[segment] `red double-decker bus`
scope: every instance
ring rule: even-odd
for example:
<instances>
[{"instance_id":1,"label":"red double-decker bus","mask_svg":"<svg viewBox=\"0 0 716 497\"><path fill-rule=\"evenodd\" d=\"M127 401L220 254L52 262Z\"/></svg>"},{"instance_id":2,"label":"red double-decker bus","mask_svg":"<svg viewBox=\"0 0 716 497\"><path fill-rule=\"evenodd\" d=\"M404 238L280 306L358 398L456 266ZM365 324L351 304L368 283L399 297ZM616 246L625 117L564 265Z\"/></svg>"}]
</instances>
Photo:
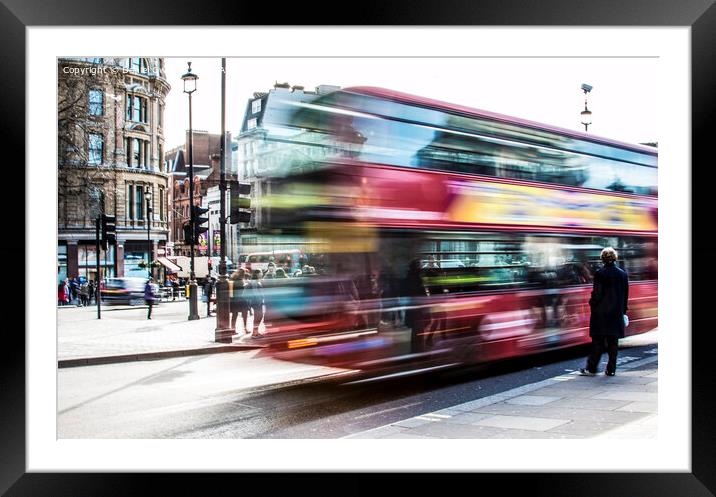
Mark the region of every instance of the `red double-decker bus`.
<instances>
[{"instance_id":1,"label":"red double-decker bus","mask_svg":"<svg viewBox=\"0 0 716 497\"><path fill-rule=\"evenodd\" d=\"M303 251L315 272L293 278L264 281L267 316L265 341L275 356L297 359L312 358L326 364L362 369L396 368L403 364L430 363L427 367L490 361L589 342L589 299L601 249L611 245L619 253L619 265L628 272L630 280L628 336L657 327L657 154L655 148L628 144L506 116L376 88L358 87L333 92L309 103L293 102L272 125L284 128L279 141L297 148L305 160L272 181L271 194L264 201L272 231L299 234L312 249Z\"/></svg>"}]
</instances>

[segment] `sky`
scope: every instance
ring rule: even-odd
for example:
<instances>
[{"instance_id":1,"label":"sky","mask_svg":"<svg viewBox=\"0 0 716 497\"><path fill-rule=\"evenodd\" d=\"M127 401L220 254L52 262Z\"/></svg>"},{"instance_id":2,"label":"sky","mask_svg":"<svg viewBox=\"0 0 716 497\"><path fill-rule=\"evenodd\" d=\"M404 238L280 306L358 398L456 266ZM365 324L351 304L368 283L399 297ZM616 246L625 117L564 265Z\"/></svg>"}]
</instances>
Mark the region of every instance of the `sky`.
<instances>
[{"instance_id":1,"label":"sky","mask_svg":"<svg viewBox=\"0 0 716 497\"><path fill-rule=\"evenodd\" d=\"M377 86L584 132L580 117L585 96L580 86L584 83L594 87L587 97L593 121L588 130L590 134L631 143L658 142L659 110L656 80L658 59L654 58L422 58L226 58L226 130L236 136L240 129L247 102L256 91L267 92L276 82L302 86L309 91L322 84L341 86ZM193 128L219 134L221 129L221 58L165 58L166 76L172 88L167 98L165 114L165 150L182 144L188 125L188 99L180 76L187 71L187 62L192 61L192 71L198 75L197 90L192 97Z\"/></svg>"}]
</instances>

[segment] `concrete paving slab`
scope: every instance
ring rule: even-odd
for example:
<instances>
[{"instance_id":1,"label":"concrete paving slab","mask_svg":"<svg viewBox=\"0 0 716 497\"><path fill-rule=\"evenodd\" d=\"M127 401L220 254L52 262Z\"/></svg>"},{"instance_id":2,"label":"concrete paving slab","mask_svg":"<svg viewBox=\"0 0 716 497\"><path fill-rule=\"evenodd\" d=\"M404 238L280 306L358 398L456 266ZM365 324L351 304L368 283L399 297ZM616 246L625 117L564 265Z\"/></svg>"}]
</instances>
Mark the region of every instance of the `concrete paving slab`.
<instances>
[{"instance_id":1,"label":"concrete paving slab","mask_svg":"<svg viewBox=\"0 0 716 497\"><path fill-rule=\"evenodd\" d=\"M435 437L420 435L416 433L410 432L406 432L402 433L398 433L381 437L381 439L438 439L441 437Z\"/></svg>"},{"instance_id":2,"label":"concrete paving slab","mask_svg":"<svg viewBox=\"0 0 716 497\"><path fill-rule=\"evenodd\" d=\"M619 400L623 400L635 402L658 402L658 393L633 391L620 389L621 390L599 393L591 398L598 399Z\"/></svg>"},{"instance_id":3,"label":"concrete paving slab","mask_svg":"<svg viewBox=\"0 0 716 497\"><path fill-rule=\"evenodd\" d=\"M407 428L413 428L438 421L439 420L426 417L419 416L419 417L410 418L405 420L400 421L396 423L392 425Z\"/></svg>"},{"instance_id":4,"label":"concrete paving slab","mask_svg":"<svg viewBox=\"0 0 716 497\"><path fill-rule=\"evenodd\" d=\"M506 403L510 404L525 405L529 405L536 406L548 404L560 399L560 397L552 396L525 395L524 395L516 397L506 400Z\"/></svg>"},{"instance_id":5,"label":"concrete paving slab","mask_svg":"<svg viewBox=\"0 0 716 497\"><path fill-rule=\"evenodd\" d=\"M574 439L583 438L580 436L575 434L546 431L539 431L523 430L509 429L491 436L488 438L493 439Z\"/></svg>"},{"instance_id":6,"label":"concrete paving slab","mask_svg":"<svg viewBox=\"0 0 716 497\"><path fill-rule=\"evenodd\" d=\"M631 412L640 412L658 414L658 402L630 402L623 406L616 410L622 411Z\"/></svg>"},{"instance_id":7,"label":"concrete paving slab","mask_svg":"<svg viewBox=\"0 0 716 497\"><path fill-rule=\"evenodd\" d=\"M560 408L544 406L531 406L511 405L504 403L484 407L475 412L482 413L489 413L497 415L529 417L532 416L545 418L574 420L581 419L596 422L603 422L624 423L631 422L643 417L643 413L629 412L619 412L611 410L584 409L576 408Z\"/></svg>"},{"instance_id":8,"label":"concrete paving slab","mask_svg":"<svg viewBox=\"0 0 716 497\"><path fill-rule=\"evenodd\" d=\"M545 431L563 424L569 423L570 419L552 419L529 416L518 416L496 415L476 422L478 426L486 426L500 428L540 431Z\"/></svg>"},{"instance_id":9,"label":"concrete paving slab","mask_svg":"<svg viewBox=\"0 0 716 497\"><path fill-rule=\"evenodd\" d=\"M463 412L459 414L454 416L444 421L448 423L463 424L472 425L479 421L491 416L491 414L480 414L469 412Z\"/></svg>"},{"instance_id":10,"label":"concrete paving slab","mask_svg":"<svg viewBox=\"0 0 716 497\"><path fill-rule=\"evenodd\" d=\"M547 431L549 432L572 435L576 435L580 438L591 438L600 433L617 428L622 425L615 423L597 422L582 420L571 420L570 422L556 427Z\"/></svg>"},{"instance_id":11,"label":"concrete paving slab","mask_svg":"<svg viewBox=\"0 0 716 497\"><path fill-rule=\"evenodd\" d=\"M594 438L605 439L603 438L616 439L656 439L658 436L658 417L655 415L650 415L640 423L631 423L626 425L622 425L612 430L606 431L595 436Z\"/></svg>"},{"instance_id":12,"label":"concrete paving slab","mask_svg":"<svg viewBox=\"0 0 716 497\"><path fill-rule=\"evenodd\" d=\"M405 433L405 435L414 435L427 436L435 438L450 439L460 439L487 438L503 430L499 427L472 425L459 425L459 429L456 429L456 425L448 423L433 423L435 424L424 425L414 428Z\"/></svg>"},{"instance_id":13,"label":"concrete paving slab","mask_svg":"<svg viewBox=\"0 0 716 497\"><path fill-rule=\"evenodd\" d=\"M594 395L608 391L601 386L597 387L593 386L590 388L585 388L572 386L568 387L561 384L541 388L532 392L533 395L550 396L566 398L564 397L581 398L588 398Z\"/></svg>"},{"instance_id":14,"label":"concrete paving slab","mask_svg":"<svg viewBox=\"0 0 716 497\"><path fill-rule=\"evenodd\" d=\"M549 404L549 407L560 408L590 409L605 410L615 410L630 403L629 401L609 400L604 399L582 398L566 397Z\"/></svg>"}]
</instances>

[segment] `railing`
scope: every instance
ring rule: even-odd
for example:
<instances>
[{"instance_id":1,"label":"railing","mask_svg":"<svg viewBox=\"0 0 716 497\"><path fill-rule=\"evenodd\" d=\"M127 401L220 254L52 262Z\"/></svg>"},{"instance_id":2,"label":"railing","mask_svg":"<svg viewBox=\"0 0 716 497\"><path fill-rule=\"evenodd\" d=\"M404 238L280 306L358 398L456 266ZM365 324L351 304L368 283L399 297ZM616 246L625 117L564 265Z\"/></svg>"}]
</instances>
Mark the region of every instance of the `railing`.
<instances>
[{"instance_id":1,"label":"railing","mask_svg":"<svg viewBox=\"0 0 716 497\"><path fill-rule=\"evenodd\" d=\"M186 292L185 287L181 287L177 289L170 287L161 287L158 292L159 300L164 302L178 300L186 300Z\"/></svg>"}]
</instances>

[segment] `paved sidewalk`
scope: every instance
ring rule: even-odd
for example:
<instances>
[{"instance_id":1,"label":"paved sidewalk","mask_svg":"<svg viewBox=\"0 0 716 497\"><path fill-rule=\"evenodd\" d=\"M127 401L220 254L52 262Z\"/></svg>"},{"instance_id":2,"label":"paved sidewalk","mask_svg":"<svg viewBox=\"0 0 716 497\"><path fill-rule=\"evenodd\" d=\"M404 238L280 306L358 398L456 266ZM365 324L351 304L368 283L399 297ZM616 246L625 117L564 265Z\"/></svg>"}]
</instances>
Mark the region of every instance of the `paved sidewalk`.
<instances>
[{"instance_id":1,"label":"paved sidewalk","mask_svg":"<svg viewBox=\"0 0 716 497\"><path fill-rule=\"evenodd\" d=\"M633 439L656 438L658 417L657 412L658 360L656 355L619 366L615 377L606 377L603 373L592 377L581 376L576 371L476 400L348 436L343 438L378 439L498 439L559 439L608 438Z\"/></svg>"},{"instance_id":2,"label":"paved sidewalk","mask_svg":"<svg viewBox=\"0 0 716 497\"><path fill-rule=\"evenodd\" d=\"M200 320L188 321L188 301L163 302L153 309L151 321L147 319L147 306L140 306L135 308L102 306L101 319L96 319L96 306L83 308L75 307L57 308L57 343L58 367L66 367L150 359L258 348L257 341L243 335L235 335L233 344L215 343L216 316L206 317L205 305L199 305Z\"/></svg>"}]
</instances>

